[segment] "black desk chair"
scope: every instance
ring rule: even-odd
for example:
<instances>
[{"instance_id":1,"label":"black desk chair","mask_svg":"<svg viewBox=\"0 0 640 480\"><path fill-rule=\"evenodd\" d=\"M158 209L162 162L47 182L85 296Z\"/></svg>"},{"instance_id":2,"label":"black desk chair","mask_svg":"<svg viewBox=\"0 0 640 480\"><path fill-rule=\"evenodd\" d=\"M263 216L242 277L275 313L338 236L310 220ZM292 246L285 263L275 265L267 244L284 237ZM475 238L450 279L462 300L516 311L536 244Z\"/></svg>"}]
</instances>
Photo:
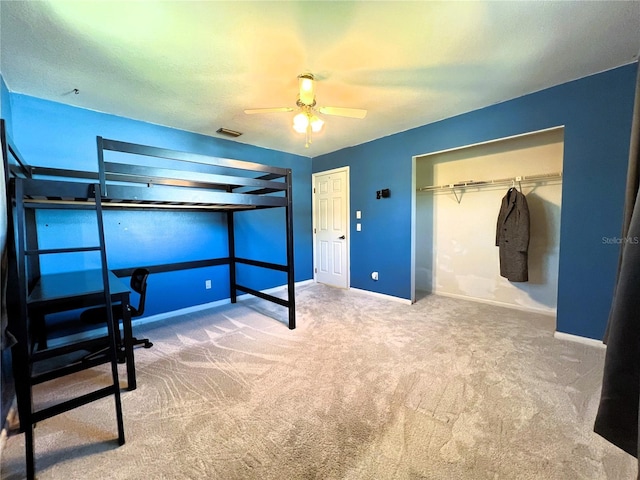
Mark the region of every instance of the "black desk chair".
<instances>
[{"instance_id":1,"label":"black desk chair","mask_svg":"<svg viewBox=\"0 0 640 480\"><path fill-rule=\"evenodd\" d=\"M132 290L139 294L139 302L137 308L130 305L128 307L132 318L141 316L144 312L147 284L147 279L150 272L144 268L136 268L132 274L130 284ZM88 324L97 324L106 323L106 306L84 310L81 314L81 322ZM112 306L113 317L116 327L116 337L118 344L118 356L120 362L124 362L124 346L121 338L119 324L123 318L121 305L117 304ZM133 346L141 345L145 348L150 348L154 345L147 339L138 339L133 336L132 341ZM93 356L100 352L94 352L89 356Z\"/></svg>"}]
</instances>

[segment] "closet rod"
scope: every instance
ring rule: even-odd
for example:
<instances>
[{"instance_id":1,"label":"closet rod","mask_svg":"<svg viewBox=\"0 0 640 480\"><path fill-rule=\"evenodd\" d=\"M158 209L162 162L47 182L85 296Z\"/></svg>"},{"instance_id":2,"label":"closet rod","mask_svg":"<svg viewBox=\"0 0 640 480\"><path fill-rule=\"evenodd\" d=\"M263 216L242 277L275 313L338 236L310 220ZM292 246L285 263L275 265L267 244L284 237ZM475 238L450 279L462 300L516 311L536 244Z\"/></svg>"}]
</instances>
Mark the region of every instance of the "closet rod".
<instances>
[{"instance_id":1,"label":"closet rod","mask_svg":"<svg viewBox=\"0 0 640 480\"><path fill-rule=\"evenodd\" d=\"M512 177L499 179L478 181L464 181L443 185L436 186L434 185L418 188L418 191L429 191L460 188L492 185L511 184L526 182L533 182L541 180L547 180L562 177L562 172L555 172L557 173L552 173L533 175Z\"/></svg>"}]
</instances>

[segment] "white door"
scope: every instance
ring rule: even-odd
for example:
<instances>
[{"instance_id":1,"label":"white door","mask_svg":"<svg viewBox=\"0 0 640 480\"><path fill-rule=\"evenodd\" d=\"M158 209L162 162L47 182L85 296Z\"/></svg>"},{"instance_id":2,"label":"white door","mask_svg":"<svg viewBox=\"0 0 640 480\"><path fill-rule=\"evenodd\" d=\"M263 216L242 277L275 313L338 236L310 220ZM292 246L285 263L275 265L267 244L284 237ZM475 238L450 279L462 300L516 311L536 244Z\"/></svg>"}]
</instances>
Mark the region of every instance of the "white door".
<instances>
[{"instance_id":1,"label":"white door","mask_svg":"<svg viewBox=\"0 0 640 480\"><path fill-rule=\"evenodd\" d=\"M348 205L349 201L349 184L348 167L314 174L314 265L315 278L317 282L348 289L349 283L349 259L348 252L349 241L348 237L349 231Z\"/></svg>"}]
</instances>

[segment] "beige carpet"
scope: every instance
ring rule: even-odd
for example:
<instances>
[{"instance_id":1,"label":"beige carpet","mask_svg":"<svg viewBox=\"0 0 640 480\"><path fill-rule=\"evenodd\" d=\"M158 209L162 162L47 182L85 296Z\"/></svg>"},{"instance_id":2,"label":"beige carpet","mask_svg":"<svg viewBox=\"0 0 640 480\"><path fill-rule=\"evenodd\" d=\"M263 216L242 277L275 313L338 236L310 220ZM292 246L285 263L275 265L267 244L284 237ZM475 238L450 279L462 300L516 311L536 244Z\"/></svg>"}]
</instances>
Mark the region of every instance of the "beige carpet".
<instances>
[{"instance_id":1,"label":"beige carpet","mask_svg":"<svg viewBox=\"0 0 640 480\"><path fill-rule=\"evenodd\" d=\"M127 444L117 448L113 401L108 398L40 423L35 430L38 479L50 479L323 479L542 479L635 479L635 460L591 432L599 395L604 349L553 339L553 318L437 296L426 296L412 306L354 291L346 291L313 284L300 289L297 296L298 329L290 332L285 326L285 309L256 299L138 327L137 333L151 337L155 345L151 350L137 349L138 390L122 393ZM24 435L8 438L1 462L3 480L24 478ZM106 376L82 371L71 384L68 377L42 386L36 394L46 403L54 386L66 392L105 381Z\"/></svg>"}]
</instances>

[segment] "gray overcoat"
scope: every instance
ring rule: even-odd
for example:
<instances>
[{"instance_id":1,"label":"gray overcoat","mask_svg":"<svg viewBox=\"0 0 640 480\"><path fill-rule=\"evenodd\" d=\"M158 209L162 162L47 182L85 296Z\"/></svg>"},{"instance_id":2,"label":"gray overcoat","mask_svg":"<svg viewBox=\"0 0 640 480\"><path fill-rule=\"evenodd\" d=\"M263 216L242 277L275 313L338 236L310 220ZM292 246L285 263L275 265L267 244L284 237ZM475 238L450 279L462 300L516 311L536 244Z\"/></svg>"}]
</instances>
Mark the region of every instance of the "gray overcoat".
<instances>
[{"instance_id":1,"label":"gray overcoat","mask_svg":"<svg viewBox=\"0 0 640 480\"><path fill-rule=\"evenodd\" d=\"M510 188L502 200L497 222L496 237L496 244L499 248L500 270L500 275L512 282L528 282L528 250L530 235L530 217L526 197L515 188Z\"/></svg>"}]
</instances>

